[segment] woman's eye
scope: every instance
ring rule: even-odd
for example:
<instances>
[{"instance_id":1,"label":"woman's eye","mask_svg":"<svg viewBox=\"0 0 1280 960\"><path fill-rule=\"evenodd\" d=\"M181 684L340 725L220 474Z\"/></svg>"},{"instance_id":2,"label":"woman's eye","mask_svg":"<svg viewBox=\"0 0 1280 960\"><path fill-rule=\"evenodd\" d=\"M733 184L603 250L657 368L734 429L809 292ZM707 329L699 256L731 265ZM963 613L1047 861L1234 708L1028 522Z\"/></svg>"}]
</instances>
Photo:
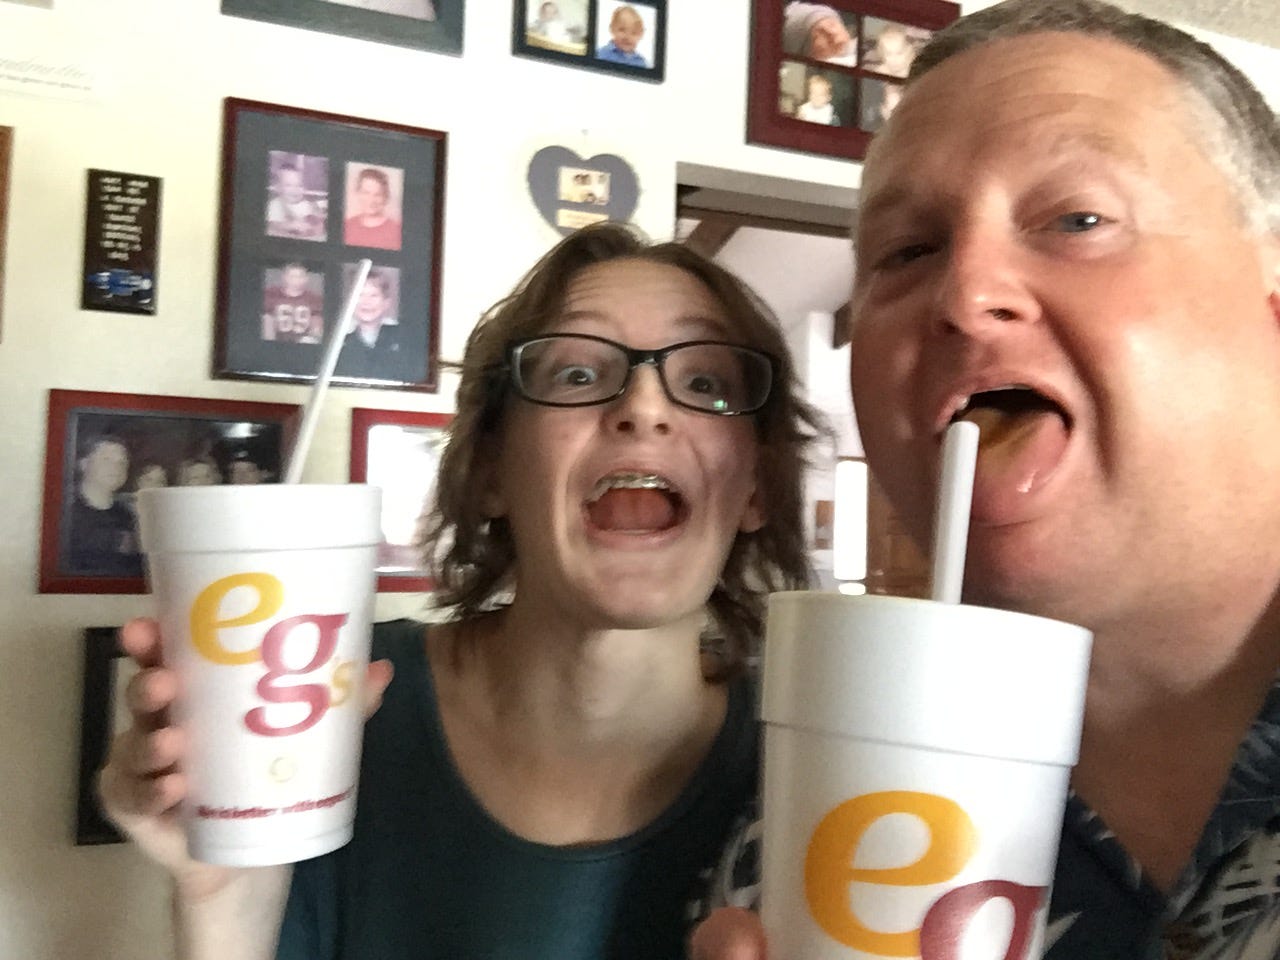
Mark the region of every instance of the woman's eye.
<instances>
[{"instance_id":1,"label":"woman's eye","mask_svg":"<svg viewBox=\"0 0 1280 960\"><path fill-rule=\"evenodd\" d=\"M720 395L723 391L723 382L720 378L710 374L697 374L689 377L686 382L687 388L691 393L706 395Z\"/></svg>"},{"instance_id":2,"label":"woman's eye","mask_svg":"<svg viewBox=\"0 0 1280 960\"><path fill-rule=\"evenodd\" d=\"M598 378L597 372L590 367L581 365L563 367L555 373L554 382L559 385L566 386L588 386L596 382Z\"/></svg>"},{"instance_id":3,"label":"woman's eye","mask_svg":"<svg viewBox=\"0 0 1280 960\"><path fill-rule=\"evenodd\" d=\"M1052 224L1056 229L1069 233L1081 233L1090 231L1107 222L1107 218L1100 214L1088 211L1073 211L1054 218Z\"/></svg>"}]
</instances>

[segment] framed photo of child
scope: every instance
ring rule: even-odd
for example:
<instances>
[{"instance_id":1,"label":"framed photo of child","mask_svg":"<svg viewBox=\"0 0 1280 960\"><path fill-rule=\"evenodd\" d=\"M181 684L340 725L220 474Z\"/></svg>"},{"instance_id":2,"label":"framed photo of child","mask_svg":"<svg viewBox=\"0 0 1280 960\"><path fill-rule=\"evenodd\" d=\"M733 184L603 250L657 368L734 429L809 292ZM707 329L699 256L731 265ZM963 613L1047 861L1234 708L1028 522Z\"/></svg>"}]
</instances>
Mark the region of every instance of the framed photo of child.
<instances>
[{"instance_id":1,"label":"framed photo of child","mask_svg":"<svg viewBox=\"0 0 1280 960\"><path fill-rule=\"evenodd\" d=\"M319 368L326 336L341 319L356 264L366 257L373 266L348 327L336 334L344 337L333 384L435 392L438 378L439 300L446 136L443 132L230 98L224 105L222 207L214 361L215 377L280 382L310 382Z\"/></svg>"},{"instance_id":2,"label":"framed photo of child","mask_svg":"<svg viewBox=\"0 0 1280 960\"><path fill-rule=\"evenodd\" d=\"M515 0L513 25L513 54L660 83L665 72L666 0Z\"/></svg>"},{"instance_id":3,"label":"framed photo of child","mask_svg":"<svg viewBox=\"0 0 1280 960\"><path fill-rule=\"evenodd\" d=\"M959 4L944 0L753 0L752 52L748 102L747 141L751 142L862 160L872 136L886 121L899 100L912 60L934 32L959 17Z\"/></svg>"}]
</instances>

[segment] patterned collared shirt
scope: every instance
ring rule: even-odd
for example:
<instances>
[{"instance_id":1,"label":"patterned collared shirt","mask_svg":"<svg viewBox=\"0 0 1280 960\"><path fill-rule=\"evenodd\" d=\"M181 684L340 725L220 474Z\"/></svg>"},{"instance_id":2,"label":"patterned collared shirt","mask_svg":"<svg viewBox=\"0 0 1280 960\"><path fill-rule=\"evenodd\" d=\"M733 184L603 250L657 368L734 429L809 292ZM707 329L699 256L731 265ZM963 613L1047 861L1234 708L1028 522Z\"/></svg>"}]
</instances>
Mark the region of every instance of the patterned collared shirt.
<instances>
[{"instance_id":1,"label":"patterned collared shirt","mask_svg":"<svg viewBox=\"0 0 1280 960\"><path fill-rule=\"evenodd\" d=\"M1068 799L1049 917L1047 960L1272 960L1280 955L1280 684L1273 687L1239 750L1221 796L1186 868L1168 895L1158 891L1097 816L1077 795Z\"/></svg>"},{"instance_id":2,"label":"patterned collared shirt","mask_svg":"<svg viewBox=\"0 0 1280 960\"><path fill-rule=\"evenodd\" d=\"M1169 894L1160 893L1097 816L1076 794L1068 797L1049 913L1044 960L1277 960L1280 956L1280 681L1272 689L1238 752L1226 785L1187 867ZM720 905L757 907L760 822L748 814L709 883L707 898L693 907L697 917Z\"/></svg>"}]
</instances>

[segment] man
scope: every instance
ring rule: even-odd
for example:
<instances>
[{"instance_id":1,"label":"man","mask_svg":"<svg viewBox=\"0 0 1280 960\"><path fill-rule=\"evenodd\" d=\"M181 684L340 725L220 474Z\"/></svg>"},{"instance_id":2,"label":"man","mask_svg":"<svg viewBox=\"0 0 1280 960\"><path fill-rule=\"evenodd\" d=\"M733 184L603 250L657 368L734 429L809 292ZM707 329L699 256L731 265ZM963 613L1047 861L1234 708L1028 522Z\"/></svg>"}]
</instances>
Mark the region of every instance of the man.
<instances>
[{"instance_id":1,"label":"man","mask_svg":"<svg viewBox=\"0 0 1280 960\"><path fill-rule=\"evenodd\" d=\"M921 53L897 111L873 144L864 169L852 330L853 395L869 462L917 538L927 540L940 431L956 415L983 426L966 575L966 602L1036 613L1086 625L1095 635L1081 754L1072 782L1048 920L1049 960L1117 958L1273 958L1280 948L1280 688L1273 688L1280 662L1280 175L1280 133L1274 114L1241 75L1214 52L1171 27L1089 0L1014 0L962 19ZM742 912L722 911L695 933L695 957L759 957L764 937Z\"/></svg>"},{"instance_id":2,"label":"man","mask_svg":"<svg viewBox=\"0 0 1280 960\"><path fill-rule=\"evenodd\" d=\"M242 449L235 452L229 463L227 482L232 485L254 485L267 482L271 479L272 472L261 467L254 459L250 452Z\"/></svg>"},{"instance_id":3,"label":"man","mask_svg":"<svg viewBox=\"0 0 1280 960\"><path fill-rule=\"evenodd\" d=\"M65 554L70 571L96 575L138 576L142 571L132 512L116 497L128 478L129 455L123 440L113 435L104 434L91 439L77 463L79 475L73 500L69 506L68 540Z\"/></svg>"}]
</instances>

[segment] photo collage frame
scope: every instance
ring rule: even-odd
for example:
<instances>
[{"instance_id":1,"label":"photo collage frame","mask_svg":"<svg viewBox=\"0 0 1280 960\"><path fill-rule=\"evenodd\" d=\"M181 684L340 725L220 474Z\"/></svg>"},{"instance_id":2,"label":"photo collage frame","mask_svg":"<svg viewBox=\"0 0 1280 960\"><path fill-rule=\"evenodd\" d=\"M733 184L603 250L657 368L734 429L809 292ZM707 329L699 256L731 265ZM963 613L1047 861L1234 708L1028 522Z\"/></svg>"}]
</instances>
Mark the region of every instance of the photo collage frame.
<instances>
[{"instance_id":1,"label":"photo collage frame","mask_svg":"<svg viewBox=\"0 0 1280 960\"><path fill-rule=\"evenodd\" d=\"M445 133L239 99L227 99L224 112L223 223L219 257L215 376L289 382L311 382L319 366L326 333L338 322L362 257L372 261L334 370L334 384L432 391L436 390Z\"/></svg>"}]
</instances>

